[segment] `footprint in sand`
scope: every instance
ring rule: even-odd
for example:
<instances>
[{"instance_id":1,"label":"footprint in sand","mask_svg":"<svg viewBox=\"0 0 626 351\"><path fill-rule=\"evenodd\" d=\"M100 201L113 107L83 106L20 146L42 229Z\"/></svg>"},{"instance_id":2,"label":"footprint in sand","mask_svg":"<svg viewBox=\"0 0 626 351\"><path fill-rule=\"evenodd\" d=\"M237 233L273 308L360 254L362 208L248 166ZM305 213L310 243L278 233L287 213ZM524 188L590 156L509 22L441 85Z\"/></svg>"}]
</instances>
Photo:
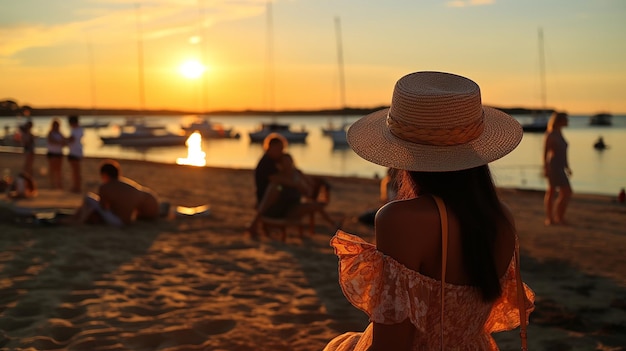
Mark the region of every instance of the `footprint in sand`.
<instances>
[{"instance_id":1,"label":"footprint in sand","mask_svg":"<svg viewBox=\"0 0 626 351\"><path fill-rule=\"evenodd\" d=\"M99 299L100 297L99 295L90 290L86 290L88 291L74 291L72 292L68 295L62 298L62 302L73 303L82 302L89 299Z\"/></svg>"},{"instance_id":2,"label":"footprint in sand","mask_svg":"<svg viewBox=\"0 0 626 351\"><path fill-rule=\"evenodd\" d=\"M35 319L31 318L17 318L9 316L0 317L0 330L5 331L10 331L17 330L28 327L36 321Z\"/></svg>"},{"instance_id":3,"label":"footprint in sand","mask_svg":"<svg viewBox=\"0 0 626 351\"><path fill-rule=\"evenodd\" d=\"M53 339L49 337L43 336L35 336L35 337L24 340L26 341L20 346L24 349L47 350L57 350L63 347L63 344L57 342Z\"/></svg>"},{"instance_id":4,"label":"footprint in sand","mask_svg":"<svg viewBox=\"0 0 626 351\"><path fill-rule=\"evenodd\" d=\"M193 330L206 335L213 335L222 334L227 332L233 329L236 325L236 321L229 319L217 319L215 320L206 320L195 322L192 326Z\"/></svg>"},{"instance_id":5,"label":"footprint in sand","mask_svg":"<svg viewBox=\"0 0 626 351\"><path fill-rule=\"evenodd\" d=\"M41 334L46 335L50 335L55 341L59 343L63 343L68 341L75 335L80 332L80 328L76 327L69 321L61 319L49 319L47 323L49 327L44 328Z\"/></svg>"},{"instance_id":6,"label":"footprint in sand","mask_svg":"<svg viewBox=\"0 0 626 351\"><path fill-rule=\"evenodd\" d=\"M135 315L143 317L152 317L157 316L170 311L172 309L158 309L147 306L134 305L132 306L125 306L120 309L122 313L127 314Z\"/></svg>"},{"instance_id":7,"label":"footprint in sand","mask_svg":"<svg viewBox=\"0 0 626 351\"><path fill-rule=\"evenodd\" d=\"M55 309L56 315L60 318L70 320L74 318L82 315L86 313L86 306L77 306L72 304L64 303Z\"/></svg>"},{"instance_id":8,"label":"footprint in sand","mask_svg":"<svg viewBox=\"0 0 626 351\"><path fill-rule=\"evenodd\" d=\"M29 317L36 316L40 315L42 310L41 306L37 301L29 300L22 300L14 307L5 311L4 314L6 315L18 317Z\"/></svg>"}]
</instances>

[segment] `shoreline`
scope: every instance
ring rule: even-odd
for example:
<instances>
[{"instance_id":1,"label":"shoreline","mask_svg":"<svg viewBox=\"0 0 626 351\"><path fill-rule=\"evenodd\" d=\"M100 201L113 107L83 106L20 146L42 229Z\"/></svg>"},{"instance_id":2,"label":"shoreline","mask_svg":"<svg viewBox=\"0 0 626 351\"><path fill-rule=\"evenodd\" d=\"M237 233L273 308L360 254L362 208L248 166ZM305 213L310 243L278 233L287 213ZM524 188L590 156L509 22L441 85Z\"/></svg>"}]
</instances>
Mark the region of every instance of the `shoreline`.
<instances>
[{"instance_id":1,"label":"shoreline","mask_svg":"<svg viewBox=\"0 0 626 351\"><path fill-rule=\"evenodd\" d=\"M213 169L222 170L229 170L252 171L252 168L223 167L207 165L207 166L200 167L181 165L175 163L171 163L148 160L144 160L128 158L114 158L119 161L145 163L156 165ZM610 201L617 201L617 194L585 192L574 192L574 197L589 197L606 198ZM337 179L359 179L365 181L373 181L377 182L379 179L372 177L368 177L353 175L347 175L341 176L339 175L319 174L314 175ZM546 189L515 187L504 186L502 187L498 187L498 189L505 191L536 192L543 193ZM0 157L4 154L18 155L22 154L22 147L0 146ZM45 148L36 148L36 157L45 157ZM85 159L91 159L100 161L108 159L114 159L110 157L105 157L89 156Z\"/></svg>"},{"instance_id":2,"label":"shoreline","mask_svg":"<svg viewBox=\"0 0 626 351\"><path fill-rule=\"evenodd\" d=\"M253 215L253 170L186 166L136 160L119 160L123 175L149 187L174 206L211 204L211 216L204 218L179 218L137 223L122 229L94 226L31 226L0 222L0 266L0 350L28 349L119 350L279 350L320 351L331 338L346 331L362 331L367 323L367 317L347 302L337 281L337 259L328 243L334 231L319 220L314 235L299 239L296 229L290 229L286 244L274 239L251 240L243 234ZM520 239L522 278L537 293L536 310L531 314L528 332L530 350L623 350L626 342L626 260L623 250L626 245L626 207L613 202L610 196L574 194L568 213L569 226L543 226L543 192L500 188L501 197L514 214ZM373 230L355 221L356 216L378 205L378 179L329 176L331 198L327 209L332 217L346 215L342 229L372 241ZM95 191L100 181L96 171L101 158L86 158L83 162L84 191ZM494 334L501 350L519 350L518 331ZM0 152L0 164L15 171L22 166L22 154ZM44 155L36 155L35 170L48 164ZM40 189L49 187L46 176L35 175ZM63 175L69 185L69 167L64 162Z\"/></svg>"}]
</instances>

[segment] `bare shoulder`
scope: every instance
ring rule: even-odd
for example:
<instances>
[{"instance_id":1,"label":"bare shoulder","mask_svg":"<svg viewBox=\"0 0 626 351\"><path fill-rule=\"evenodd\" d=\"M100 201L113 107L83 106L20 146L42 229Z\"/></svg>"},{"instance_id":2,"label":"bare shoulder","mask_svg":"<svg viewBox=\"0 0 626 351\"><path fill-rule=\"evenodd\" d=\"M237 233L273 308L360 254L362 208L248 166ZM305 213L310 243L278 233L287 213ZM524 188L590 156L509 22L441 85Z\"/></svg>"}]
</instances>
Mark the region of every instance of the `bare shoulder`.
<instances>
[{"instance_id":1,"label":"bare shoulder","mask_svg":"<svg viewBox=\"0 0 626 351\"><path fill-rule=\"evenodd\" d=\"M376 243L378 250L392 257L409 268L417 270L423 257L421 248L430 248L431 244L435 245L439 240L439 217L436 205L430 197L421 197L413 199L393 201L382 207L377 213L375 223Z\"/></svg>"}]
</instances>

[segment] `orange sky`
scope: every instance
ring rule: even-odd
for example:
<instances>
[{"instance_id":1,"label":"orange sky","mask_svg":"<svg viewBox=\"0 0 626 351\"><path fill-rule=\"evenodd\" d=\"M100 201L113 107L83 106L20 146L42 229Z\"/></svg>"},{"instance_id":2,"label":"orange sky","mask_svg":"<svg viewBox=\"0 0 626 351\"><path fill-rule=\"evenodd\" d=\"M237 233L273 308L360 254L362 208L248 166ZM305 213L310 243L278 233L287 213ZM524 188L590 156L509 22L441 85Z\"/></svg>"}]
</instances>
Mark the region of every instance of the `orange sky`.
<instances>
[{"instance_id":1,"label":"orange sky","mask_svg":"<svg viewBox=\"0 0 626 351\"><path fill-rule=\"evenodd\" d=\"M373 3L359 0L276 0L272 6L272 27L268 26L266 0L216 1L198 0L66 0L62 1L23 0L4 3L0 23L0 77L0 99L10 98L37 107L67 106L109 108L140 108L138 41L142 38L145 109L312 109L341 107L335 17L340 18L347 105L368 107L388 104L395 81L406 73L422 70L437 70L457 73L473 79L481 86L484 102L491 105L541 107L538 28L542 27L545 37L546 96L548 106L574 113L592 113L605 110L615 113L626 113L626 46L622 43L626 28L626 2L614 0L572 2L567 0L514 2L489 0L435 1L390 0ZM196 79L186 78L180 71L181 63L196 59L207 66L206 74ZM273 51L268 44L268 27L273 29ZM273 75L269 74L269 62L273 63ZM268 60L268 52L273 53L273 60Z\"/></svg>"}]
</instances>

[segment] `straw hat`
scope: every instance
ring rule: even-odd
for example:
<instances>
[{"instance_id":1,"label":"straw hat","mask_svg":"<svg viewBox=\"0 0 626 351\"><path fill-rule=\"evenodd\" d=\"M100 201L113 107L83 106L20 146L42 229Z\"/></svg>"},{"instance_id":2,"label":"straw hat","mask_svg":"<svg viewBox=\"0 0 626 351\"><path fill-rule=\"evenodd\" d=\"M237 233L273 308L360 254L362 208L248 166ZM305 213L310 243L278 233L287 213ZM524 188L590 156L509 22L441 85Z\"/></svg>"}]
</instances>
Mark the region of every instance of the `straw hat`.
<instances>
[{"instance_id":1,"label":"straw hat","mask_svg":"<svg viewBox=\"0 0 626 351\"><path fill-rule=\"evenodd\" d=\"M390 108L384 109L363 117L351 125L347 132L348 143L355 152L364 159L383 166L405 170L437 172L463 170L483 165L500 158L512 151L520 142L523 134L522 127L514 118L503 112L482 105L479 86L470 79L449 73L435 72L415 72L402 77L395 85Z\"/></svg>"}]
</instances>

